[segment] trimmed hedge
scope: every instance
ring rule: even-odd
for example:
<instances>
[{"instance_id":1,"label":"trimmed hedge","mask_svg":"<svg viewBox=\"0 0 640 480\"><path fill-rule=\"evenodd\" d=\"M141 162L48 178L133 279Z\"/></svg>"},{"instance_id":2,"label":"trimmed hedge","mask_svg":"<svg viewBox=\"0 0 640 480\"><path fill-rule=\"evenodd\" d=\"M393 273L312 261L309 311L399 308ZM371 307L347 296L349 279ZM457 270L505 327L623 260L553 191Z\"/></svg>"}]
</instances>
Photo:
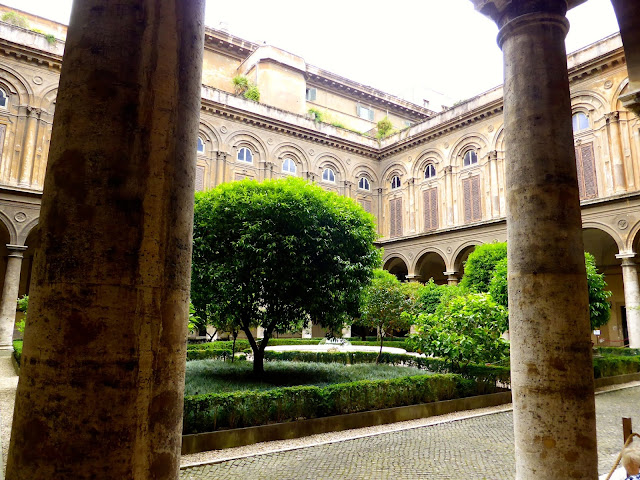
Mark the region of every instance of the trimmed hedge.
<instances>
[{"instance_id":1,"label":"trimmed hedge","mask_svg":"<svg viewBox=\"0 0 640 480\"><path fill-rule=\"evenodd\" d=\"M230 349L221 348L217 349L210 348L206 349L187 349L187 361L195 360L212 359L219 359L226 360L231 358L232 354L232 350ZM237 355L238 353L236 350L236 359L246 360L246 355Z\"/></svg>"},{"instance_id":2,"label":"trimmed hedge","mask_svg":"<svg viewBox=\"0 0 640 480\"><path fill-rule=\"evenodd\" d=\"M338 352L334 353L322 352L299 352L291 351L283 352L265 351L265 361L288 361L349 364L364 363L376 363L378 352ZM480 393L492 393L496 390L498 382L503 386L510 386L510 371L509 367L468 364L461 372L456 372L464 377L478 382ZM436 373L451 373L451 364L442 358L422 357L403 354L395 354L383 352L380 358L380 363L401 366L415 367Z\"/></svg>"},{"instance_id":3,"label":"trimmed hedge","mask_svg":"<svg viewBox=\"0 0 640 480\"><path fill-rule=\"evenodd\" d=\"M594 369L594 378L600 378L635 373L640 372L640 356L627 356L629 355L615 356L608 355L601 357L596 357L593 359Z\"/></svg>"},{"instance_id":4,"label":"trimmed hedge","mask_svg":"<svg viewBox=\"0 0 640 480\"><path fill-rule=\"evenodd\" d=\"M595 347L594 350L594 354L597 354L609 356L631 356L640 355L640 349L633 349L625 347Z\"/></svg>"},{"instance_id":5,"label":"trimmed hedge","mask_svg":"<svg viewBox=\"0 0 640 480\"><path fill-rule=\"evenodd\" d=\"M444 375L418 375L389 380L363 381L332 385L324 387L308 386L278 388L265 391L248 391L219 394L185 396L183 434L189 434L214 431L221 429L246 427L352 413L466 397L478 394L476 386L473 381L466 379L459 375L446 374Z\"/></svg>"}]
</instances>

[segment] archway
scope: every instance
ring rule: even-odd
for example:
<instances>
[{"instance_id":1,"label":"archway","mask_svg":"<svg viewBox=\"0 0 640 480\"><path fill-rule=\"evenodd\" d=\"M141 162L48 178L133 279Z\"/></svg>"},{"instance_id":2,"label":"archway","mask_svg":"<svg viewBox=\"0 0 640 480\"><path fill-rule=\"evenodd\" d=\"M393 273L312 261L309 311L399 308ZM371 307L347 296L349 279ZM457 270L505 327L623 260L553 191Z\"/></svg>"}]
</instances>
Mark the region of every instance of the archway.
<instances>
[{"instance_id":1,"label":"archway","mask_svg":"<svg viewBox=\"0 0 640 480\"><path fill-rule=\"evenodd\" d=\"M394 275L401 281L407 281L406 277L408 274L408 269L407 265L404 260L398 257L392 257L385 262L383 269Z\"/></svg>"},{"instance_id":2,"label":"archway","mask_svg":"<svg viewBox=\"0 0 640 480\"><path fill-rule=\"evenodd\" d=\"M454 269L457 273L458 278L461 280L464 274L464 266L469 256L475 249L477 245L468 245L460 250L456 257L454 261Z\"/></svg>"},{"instance_id":3,"label":"archway","mask_svg":"<svg viewBox=\"0 0 640 480\"><path fill-rule=\"evenodd\" d=\"M622 346L627 338L626 315L621 260L615 257L619 252L619 247L610 234L598 228L584 228L583 232L584 250L594 256L598 272L604 274L608 287L612 294L609 300L611 307L611 318L608 323L600 328L600 335L591 337L594 344L602 346Z\"/></svg>"},{"instance_id":4,"label":"archway","mask_svg":"<svg viewBox=\"0 0 640 480\"><path fill-rule=\"evenodd\" d=\"M419 276L420 280L424 283L428 282L432 277L436 284L441 285L447 284L447 277L443 274L446 270L446 265L442 256L435 252L428 252L421 256L416 265L415 273Z\"/></svg>"}]
</instances>

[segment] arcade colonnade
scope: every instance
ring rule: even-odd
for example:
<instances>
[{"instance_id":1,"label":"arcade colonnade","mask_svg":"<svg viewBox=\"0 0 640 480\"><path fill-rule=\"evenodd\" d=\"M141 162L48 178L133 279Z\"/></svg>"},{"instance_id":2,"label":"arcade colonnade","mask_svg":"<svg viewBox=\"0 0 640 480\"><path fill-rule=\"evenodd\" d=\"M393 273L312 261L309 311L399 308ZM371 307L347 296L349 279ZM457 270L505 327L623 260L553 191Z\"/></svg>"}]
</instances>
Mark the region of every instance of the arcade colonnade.
<instances>
[{"instance_id":1,"label":"arcade colonnade","mask_svg":"<svg viewBox=\"0 0 640 480\"><path fill-rule=\"evenodd\" d=\"M40 218L40 247L36 253L31 284L30 327L26 332L8 463L8 478L29 480L98 478L175 479L178 475L189 276L190 245L195 167L192 160L200 108L204 2L200 0L123 0L116 3L87 0L75 4L67 39ZM567 31L566 4L563 0L474 1L478 9L497 21L505 62L505 124L507 163L506 179L512 367L517 480L597 479L595 415L581 217L574 151L564 37ZM617 11L624 9L631 39L623 34L627 54L640 52L638 39L640 8L631 0L617 0ZM517 128L523 118L535 119L528 129Z\"/></svg>"}]
</instances>

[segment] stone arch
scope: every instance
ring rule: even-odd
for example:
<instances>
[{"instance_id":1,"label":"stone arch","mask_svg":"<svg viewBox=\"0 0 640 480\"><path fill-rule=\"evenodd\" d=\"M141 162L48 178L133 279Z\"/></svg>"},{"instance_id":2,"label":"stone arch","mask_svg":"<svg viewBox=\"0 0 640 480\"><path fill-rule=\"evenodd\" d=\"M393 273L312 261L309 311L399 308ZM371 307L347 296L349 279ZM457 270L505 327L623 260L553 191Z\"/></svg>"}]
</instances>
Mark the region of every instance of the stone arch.
<instances>
[{"instance_id":1,"label":"stone arch","mask_svg":"<svg viewBox=\"0 0 640 480\"><path fill-rule=\"evenodd\" d=\"M391 180L394 176L398 176L401 180L405 179L409 175L405 167L402 163L396 162L387 167L384 171L381 177L383 183L389 183L390 185Z\"/></svg>"},{"instance_id":2,"label":"stone arch","mask_svg":"<svg viewBox=\"0 0 640 480\"><path fill-rule=\"evenodd\" d=\"M468 257L470 253L474 251L477 246L478 246L484 243L478 240L470 240L459 245L453 254L451 258L451 263L448 269L450 271L457 272L459 277L462 278L464 271L464 263Z\"/></svg>"},{"instance_id":3,"label":"stone arch","mask_svg":"<svg viewBox=\"0 0 640 480\"><path fill-rule=\"evenodd\" d=\"M610 111L618 111L623 109L622 103L620 100L620 96L624 94L628 88L629 83L629 79L628 77L623 80L619 84L613 94L610 106Z\"/></svg>"},{"instance_id":4,"label":"stone arch","mask_svg":"<svg viewBox=\"0 0 640 480\"><path fill-rule=\"evenodd\" d=\"M40 105L39 105L42 110L52 115L55 113L55 104L57 96L58 88L57 83L56 85L52 85L43 90L41 97Z\"/></svg>"},{"instance_id":5,"label":"stone arch","mask_svg":"<svg viewBox=\"0 0 640 480\"><path fill-rule=\"evenodd\" d=\"M398 253L394 253L387 258L383 263L383 269L394 275L401 281L406 281L406 277L408 274L408 267L409 263L403 255Z\"/></svg>"},{"instance_id":6,"label":"stone arch","mask_svg":"<svg viewBox=\"0 0 640 480\"><path fill-rule=\"evenodd\" d=\"M6 88L8 94L14 95L18 95L18 102L11 102L15 105L27 105L31 104L34 97L33 91L27 80L18 72L5 64L0 67L0 86Z\"/></svg>"},{"instance_id":7,"label":"stone arch","mask_svg":"<svg viewBox=\"0 0 640 480\"><path fill-rule=\"evenodd\" d=\"M215 152L219 151L221 143L221 139L218 133L214 127L207 122L201 119L199 126L199 135L205 142L205 155L210 156Z\"/></svg>"},{"instance_id":8,"label":"stone arch","mask_svg":"<svg viewBox=\"0 0 640 480\"><path fill-rule=\"evenodd\" d=\"M324 153L319 155L316 161L316 166L318 174L319 181L323 183L322 176L323 172L326 168L330 168L334 171L335 177L335 184L338 185L339 181L343 181L346 176L346 169L344 164L336 155L329 153Z\"/></svg>"},{"instance_id":9,"label":"stone arch","mask_svg":"<svg viewBox=\"0 0 640 480\"><path fill-rule=\"evenodd\" d=\"M412 269L415 275L419 276L420 280L424 283L428 282L430 278L433 278L435 283L439 285L447 284L447 276L443 273L447 271L446 264L446 255L439 249L434 247L430 247L422 250L416 257L416 261Z\"/></svg>"},{"instance_id":10,"label":"stone arch","mask_svg":"<svg viewBox=\"0 0 640 480\"><path fill-rule=\"evenodd\" d=\"M436 169L436 177L442 175L440 171L444 165L444 157L439 150L432 148L424 151L416 157L416 161L413 164L412 176L417 179L424 180L424 172L428 163L433 163Z\"/></svg>"},{"instance_id":11,"label":"stone arch","mask_svg":"<svg viewBox=\"0 0 640 480\"><path fill-rule=\"evenodd\" d=\"M498 152L505 152L505 147L504 143L505 141L505 129L503 123L497 130L491 145L491 150L494 150Z\"/></svg>"},{"instance_id":12,"label":"stone arch","mask_svg":"<svg viewBox=\"0 0 640 480\"><path fill-rule=\"evenodd\" d=\"M237 154L240 148L245 147L251 149L254 156L253 166L257 167L260 162L266 161L267 157L267 149L265 143L257 136L251 132L242 130L235 132L228 137L226 142L229 148L233 161L237 161Z\"/></svg>"},{"instance_id":13,"label":"stone arch","mask_svg":"<svg viewBox=\"0 0 640 480\"><path fill-rule=\"evenodd\" d=\"M9 243L13 245L17 245L19 240L18 233L12 221L6 213L0 210L0 222L6 228L9 235Z\"/></svg>"},{"instance_id":14,"label":"stone arch","mask_svg":"<svg viewBox=\"0 0 640 480\"><path fill-rule=\"evenodd\" d=\"M284 142L275 147L273 151L273 156L280 170L281 170L283 161L285 156L289 156L294 158L299 168L298 174L301 174L310 170L310 162L307 154L302 148L295 144L288 142Z\"/></svg>"},{"instance_id":15,"label":"stone arch","mask_svg":"<svg viewBox=\"0 0 640 480\"><path fill-rule=\"evenodd\" d=\"M639 253L640 249L640 220L631 227L629 232L625 246L625 253Z\"/></svg>"},{"instance_id":16,"label":"stone arch","mask_svg":"<svg viewBox=\"0 0 640 480\"><path fill-rule=\"evenodd\" d=\"M32 235L33 232L38 228L39 224L39 216L26 223L20 231L18 235L17 244L20 245L26 244L27 238Z\"/></svg>"},{"instance_id":17,"label":"stone arch","mask_svg":"<svg viewBox=\"0 0 640 480\"><path fill-rule=\"evenodd\" d=\"M596 112L600 115L603 115L607 110L607 104L609 103L603 96L592 90L581 90L572 92L571 97L571 102L572 114L581 111L589 116L593 113L590 112Z\"/></svg>"},{"instance_id":18,"label":"stone arch","mask_svg":"<svg viewBox=\"0 0 640 480\"><path fill-rule=\"evenodd\" d=\"M473 132L462 136L452 147L449 159L449 165L453 166L462 167L462 158L467 151L471 149L475 149L479 160L487 150L490 143L484 135L478 132Z\"/></svg>"},{"instance_id":19,"label":"stone arch","mask_svg":"<svg viewBox=\"0 0 640 480\"><path fill-rule=\"evenodd\" d=\"M355 165L352 171L355 182L357 189L359 179L363 176L367 178L371 185L371 192L373 192L375 188L377 188L379 184L379 180L375 170L368 165L363 163Z\"/></svg>"},{"instance_id":20,"label":"stone arch","mask_svg":"<svg viewBox=\"0 0 640 480\"><path fill-rule=\"evenodd\" d=\"M606 224L601 222L593 221L589 221L587 222L583 222L582 227L583 232L586 230L596 230L601 231L609 236L615 243L619 252L625 252L625 243L623 240L613 228Z\"/></svg>"}]
</instances>

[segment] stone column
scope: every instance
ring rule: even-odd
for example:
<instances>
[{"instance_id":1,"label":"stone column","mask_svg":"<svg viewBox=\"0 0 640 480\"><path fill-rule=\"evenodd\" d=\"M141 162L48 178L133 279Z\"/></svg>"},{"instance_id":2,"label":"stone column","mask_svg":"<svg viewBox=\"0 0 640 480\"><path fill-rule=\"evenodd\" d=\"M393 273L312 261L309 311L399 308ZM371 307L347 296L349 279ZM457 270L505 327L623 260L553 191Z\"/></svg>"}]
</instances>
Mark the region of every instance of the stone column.
<instances>
[{"instance_id":1,"label":"stone column","mask_svg":"<svg viewBox=\"0 0 640 480\"><path fill-rule=\"evenodd\" d=\"M633 260L634 254L620 254L615 257L622 259L622 265L623 286L625 302L627 327L628 327L629 343L630 348L640 348L640 285L638 279L638 266Z\"/></svg>"},{"instance_id":2,"label":"stone column","mask_svg":"<svg viewBox=\"0 0 640 480\"><path fill-rule=\"evenodd\" d=\"M620 32L624 46L629 82L628 91L620 99L624 107L635 113L636 116L640 116L640 29L637 28L640 21L640 9L637 2L632 0L612 0L612 2L620 28Z\"/></svg>"},{"instance_id":3,"label":"stone column","mask_svg":"<svg viewBox=\"0 0 640 480\"><path fill-rule=\"evenodd\" d=\"M498 163L497 155L497 151L493 151L489 152L489 156L488 161L489 161L490 177L491 199L491 214L492 218L496 218L500 216L499 194L498 173L497 163Z\"/></svg>"},{"instance_id":4,"label":"stone column","mask_svg":"<svg viewBox=\"0 0 640 480\"><path fill-rule=\"evenodd\" d=\"M13 351L13 334L16 316L17 301L18 297L23 253L27 246L7 245L8 255L0 308L0 350L8 350Z\"/></svg>"},{"instance_id":5,"label":"stone column","mask_svg":"<svg viewBox=\"0 0 640 480\"><path fill-rule=\"evenodd\" d=\"M614 192L618 193L626 191L627 187L626 185L623 152L620 133L619 122L619 112L616 111L605 114L608 127L610 149L611 155L611 162L613 170Z\"/></svg>"},{"instance_id":6,"label":"stone column","mask_svg":"<svg viewBox=\"0 0 640 480\"><path fill-rule=\"evenodd\" d=\"M405 276L408 282L416 283L421 281L422 277L418 274L409 274Z\"/></svg>"},{"instance_id":7,"label":"stone column","mask_svg":"<svg viewBox=\"0 0 640 480\"><path fill-rule=\"evenodd\" d=\"M455 271L450 271L452 272L443 272L443 274L447 276L447 281L448 285L452 285L453 286L458 285L459 281L459 272Z\"/></svg>"},{"instance_id":8,"label":"stone column","mask_svg":"<svg viewBox=\"0 0 640 480\"><path fill-rule=\"evenodd\" d=\"M383 188L378 188L377 203L377 209L378 213L377 218L377 226L379 235L384 235L384 228L383 224L384 222L384 218L383 211L384 213L383 204Z\"/></svg>"},{"instance_id":9,"label":"stone column","mask_svg":"<svg viewBox=\"0 0 640 480\"><path fill-rule=\"evenodd\" d=\"M444 168L445 181L446 203L446 216L447 226L454 226L454 213L453 194L452 167L448 166Z\"/></svg>"},{"instance_id":10,"label":"stone column","mask_svg":"<svg viewBox=\"0 0 640 480\"><path fill-rule=\"evenodd\" d=\"M27 119L24 139L20 166L19 179L19 186L31 186L32 174L36 148L36 143L38 126L41 110L33 107L27 107Z\"/></svg>"},{"instance_id":11,"label":"stone column","mask_svg":"<svg viewBox=\"0 0 640 480\"><path fill-rule=\"evenodd\" d=\"M226 154L222 152L217 152L216 179L216 186L223 184L225 180L224 176L226 159Z\"/></svg>"},{"instance_id":12,"label":"stone column","mask_svg":"<svg viewBox=\"0 0 640 480\"><path fill-rule=\"evenodd\" d=\"M579 199L571 117L568 75L564 40L568 29L565 1L551 0L490 1L473 0L477 7L495 20L500 28L498 41L503 51L505 68L504 107L507 167L506 176L509 271L508 276L511 346L511 375L514 409L516 480L598 479L594 391L588 302Z\"/></svg>"},{"instance_id":13,"label":"stone column","mask_svg":"<svg viewBox=\"0 0 640 480\"><path fill-rule=\"evenodd\" d=\"M40 218L41 248L36 251L20 379L17 392L6 477L16 480L140 479L175 480L179 473L191 255L196 143L199 124L204 35L204 0L86 0L74 2L64 54Z\"/></svg>"}]
</instances>

